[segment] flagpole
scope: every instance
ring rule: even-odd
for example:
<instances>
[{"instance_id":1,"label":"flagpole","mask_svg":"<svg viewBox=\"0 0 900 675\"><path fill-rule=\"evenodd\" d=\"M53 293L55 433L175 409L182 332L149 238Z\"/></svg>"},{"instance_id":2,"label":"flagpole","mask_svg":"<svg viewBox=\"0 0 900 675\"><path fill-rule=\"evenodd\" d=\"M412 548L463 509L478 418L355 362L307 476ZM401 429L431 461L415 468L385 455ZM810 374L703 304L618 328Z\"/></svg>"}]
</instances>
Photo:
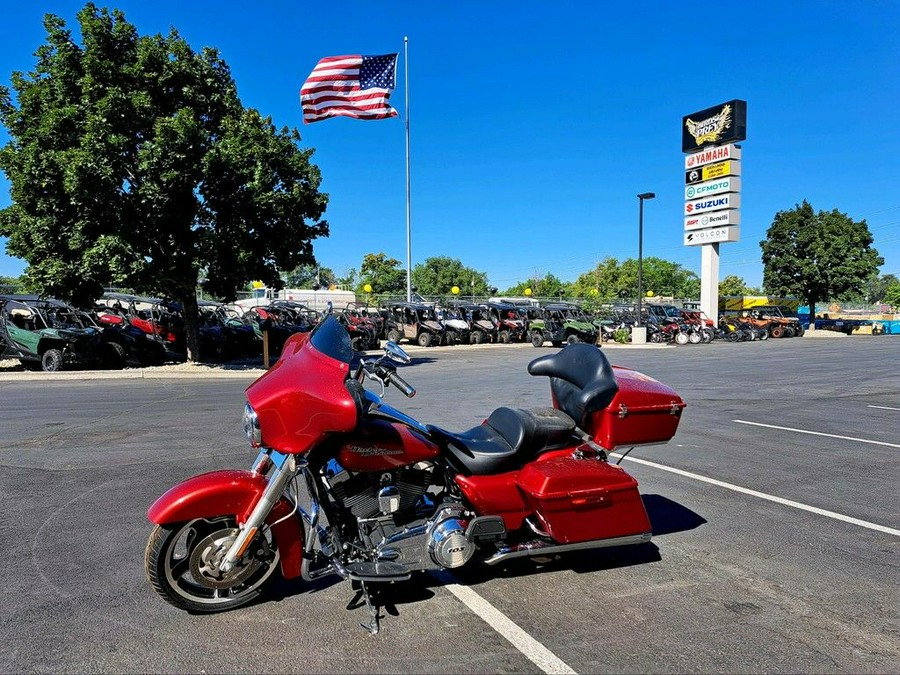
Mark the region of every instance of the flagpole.
<instances>
[{"instance_id":1,"label":"flagpole","mask_svg":"<svg viewBox=\"0 0 900 675\"><path fill-rule=\"evenodd\" d=\"M411 302L411 236L410 213L410 135L409 112L409 97L408 36L404 36L404 43L405 69L405 119L406 141L406 226L407 248L407 302Z\"/></svg>"}]
</instances>

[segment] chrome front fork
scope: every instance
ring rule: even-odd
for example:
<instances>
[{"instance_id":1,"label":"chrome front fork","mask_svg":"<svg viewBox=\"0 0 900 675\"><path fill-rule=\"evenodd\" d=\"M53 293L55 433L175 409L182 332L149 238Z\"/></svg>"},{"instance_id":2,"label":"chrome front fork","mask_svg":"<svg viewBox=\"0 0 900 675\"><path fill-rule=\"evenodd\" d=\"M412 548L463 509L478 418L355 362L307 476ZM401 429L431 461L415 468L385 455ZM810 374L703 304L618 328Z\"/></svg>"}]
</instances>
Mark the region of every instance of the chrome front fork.
<instances>
[{"instance_id":1,"label":"chrome front fork","mask_svg":"<svg viewBox=\"0 0 900 675\"><path fill-rule=\"evenodd\" d=\"M297 461L294 455L281 455L273 452L269 459L275 463L275 467L271 475L267 486L246 521L241 525L237 537L220 563L221 572L230 572L249 546L272 509L279 500L288 484L298 471ZM264 463L259 458L254 467L254 471L258 471Z\"/></svg>"}]
</instances>

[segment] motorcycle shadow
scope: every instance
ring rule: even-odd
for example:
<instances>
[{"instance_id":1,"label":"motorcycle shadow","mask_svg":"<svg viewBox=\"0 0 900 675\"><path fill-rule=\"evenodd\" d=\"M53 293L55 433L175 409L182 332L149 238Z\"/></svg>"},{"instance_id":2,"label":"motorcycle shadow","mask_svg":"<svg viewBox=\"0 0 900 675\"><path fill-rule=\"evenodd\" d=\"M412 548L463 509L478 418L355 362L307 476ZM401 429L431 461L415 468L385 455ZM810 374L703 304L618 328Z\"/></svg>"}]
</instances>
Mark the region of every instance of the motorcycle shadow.
<instances>
[{"instance_id":1,"label":"motorcycle shadow","mask_svg":"<svg viewBox=\"0 0 900 675\"><path fill-rule=\"evenodd\" d=\"M465 585L473 585L499 577L518 577L562 570L568 570L582 574L657 562L662 559L659 549L652 541L644 544L601 548L576 551L554 556L512 559L495 567L477 565L448 572L456 581ZM657 494L644 494L642 499L651 523L653 536L657 537L694 529L706 523L706 519L675 501ZM436 575L440 586L455 581L442 574Z\"/></svg>"},{"instance_id":2,"label":"motorcycle shadow","mask_svg":"<svg viewBox=\"0 0 900 675\"><path fill-rule=\"evenodd\" d=\"M659 548L652 542L638 545L621 546L569 552L558 556L514 559L496 566L468 565L460 569L417 573L407 582L398 584L367 584L372 602L387 615L399 616L398 606L418 603L434 597L435 589L449 584L476 585L501 577L512 578L564 570L582 574L657 562L662 559ZM661 495L645 494L642 498L651 524L654 538L694 529L708 522L702 516L678 503ZM268 600L280 601L293 596L321 592L344 581L335 574L312 582L282 580ZM358 585L352 584L353 596L347 606L347 610L359 610L366 606Z\"/></svg>"},{"instance_id":3,"label":"motorcycle shadow","mask_svg":"<svg viewBox=\"0 0 900 675\"><path fill-rule=\"evenodd\" d=\"M646 494L641 496L651 524L653 535L660 536L694 529L708 522L702 516L682 505L663 496L655 494Z\"/></svg>"}]
</instances>

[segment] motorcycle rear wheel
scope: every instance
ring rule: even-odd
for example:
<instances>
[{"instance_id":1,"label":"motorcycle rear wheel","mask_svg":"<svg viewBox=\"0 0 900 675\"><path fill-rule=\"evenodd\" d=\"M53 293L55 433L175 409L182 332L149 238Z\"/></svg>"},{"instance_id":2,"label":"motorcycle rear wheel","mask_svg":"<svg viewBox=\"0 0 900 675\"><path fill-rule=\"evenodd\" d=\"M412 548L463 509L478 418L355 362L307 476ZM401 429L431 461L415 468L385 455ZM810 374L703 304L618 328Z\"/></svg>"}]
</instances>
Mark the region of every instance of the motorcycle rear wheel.
<instances>
[{"instance_id":1,"label":"motorcycle rear wheel","mask_svg":"<svg viewBox=\"0 0 900 675\"><path fill-rule=\"evenodd\" d=\"M272 579L278 576L279 553L269 532L257 536L244 556L230 573L222 573L214 563L226 553L238 531L234 516L223 516L218 518L202 519L155 527L149 538L145 552L145 571L151 584L160 596L175 607L194 613L212 613L230 610L244 605L259 597Z\"/></svg>"}]
</instances>

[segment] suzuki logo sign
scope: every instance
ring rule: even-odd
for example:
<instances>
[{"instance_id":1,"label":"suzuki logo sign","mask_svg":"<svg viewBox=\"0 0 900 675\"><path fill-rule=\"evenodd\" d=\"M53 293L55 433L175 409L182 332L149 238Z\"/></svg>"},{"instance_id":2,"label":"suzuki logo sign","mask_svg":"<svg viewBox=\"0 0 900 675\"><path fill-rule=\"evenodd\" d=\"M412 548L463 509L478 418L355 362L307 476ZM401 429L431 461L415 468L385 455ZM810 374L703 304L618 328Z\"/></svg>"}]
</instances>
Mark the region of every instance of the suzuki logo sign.
<instances>
[{"instance_id":1,"label":"suzuki logo sign","mask_svg":"<svg viewBox=\"0 0 900 675\"><path fill-rule=\"evenodd\" d=\"M736 193L732 194L730 193L703 199L685 202L684 215L692 215L709 211L721 210L740 207L740 195Z\"/></svg>"}]
</instances>

